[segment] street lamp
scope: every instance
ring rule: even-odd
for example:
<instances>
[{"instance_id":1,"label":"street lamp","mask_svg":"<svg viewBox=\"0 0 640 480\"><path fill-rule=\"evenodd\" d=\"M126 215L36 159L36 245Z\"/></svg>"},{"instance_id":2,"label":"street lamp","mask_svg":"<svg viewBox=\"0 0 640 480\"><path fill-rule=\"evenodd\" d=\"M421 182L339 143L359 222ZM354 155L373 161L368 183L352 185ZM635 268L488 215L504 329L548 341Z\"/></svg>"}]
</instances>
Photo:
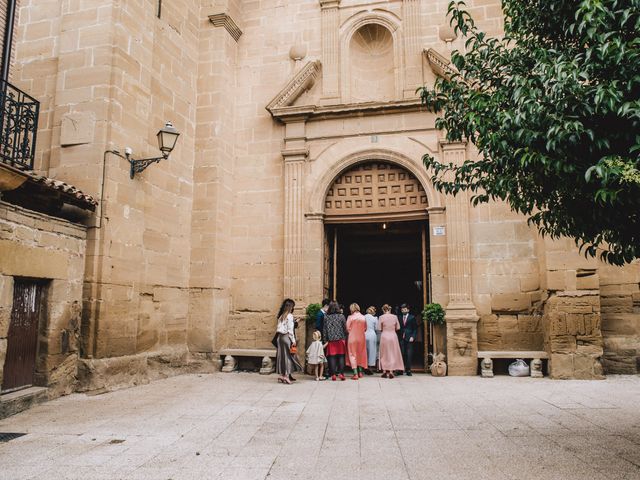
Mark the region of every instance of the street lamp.
<instances>
[{"instance_id":1,"label":"street lamp","mask_svg":"<svg viewBox=\"0 0 640 480\"><path fill-rule=\"evenodd\" d=\"M159 130L157 136L159 149L162 153L163 156L137 160L132 158L129 150L125 152L126 157L130 164L130 178L133 179L136 173L140 173L153 163L157 163L163 159L167 159L174 148L180 134L174 127L171 122L167 122L163 128Z\"/></svg>"}]
</instances>

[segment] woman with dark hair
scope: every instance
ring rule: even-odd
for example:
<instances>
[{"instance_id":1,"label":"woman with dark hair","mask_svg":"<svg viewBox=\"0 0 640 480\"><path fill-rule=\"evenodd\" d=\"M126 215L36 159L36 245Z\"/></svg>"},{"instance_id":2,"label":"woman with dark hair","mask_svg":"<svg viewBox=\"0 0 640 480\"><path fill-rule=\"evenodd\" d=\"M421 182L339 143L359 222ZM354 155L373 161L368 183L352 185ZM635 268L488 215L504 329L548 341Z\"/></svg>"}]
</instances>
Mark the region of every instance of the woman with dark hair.
<instances>
[{"instance_id":1,"label":"woman with dark hair","mask_svg":"<svg viewBox=\"0 0 640 480\"><path fill-rule=\"evenodd\" d=\"M328 361L330 374L333 381L335 381L337 375L341 380L345 380L344 373L346 346L347 331L346 326L346 320L344 316L340 311L340 306L333 300L329 305L323 324L323 338L326 343L325 352Z\"/></svg>"},{"instance_id":2,"label":"woman with dark hair","mask_svg":"<svg viewBox=\"0 0 640 480\"><path fill-rule=\"evenodd\" d=\"M285 299L282 304L278 313L277 335L276 344L277 348L276 355L276 371L279 376L278 382L287 384L291 384L291 374L295 371L301 371L302 369L296 357L291 352L291 348L296 346L296 342L294 328L293 310L295 306L295 302L290 299Z\"/></svg>"}]
</instances>

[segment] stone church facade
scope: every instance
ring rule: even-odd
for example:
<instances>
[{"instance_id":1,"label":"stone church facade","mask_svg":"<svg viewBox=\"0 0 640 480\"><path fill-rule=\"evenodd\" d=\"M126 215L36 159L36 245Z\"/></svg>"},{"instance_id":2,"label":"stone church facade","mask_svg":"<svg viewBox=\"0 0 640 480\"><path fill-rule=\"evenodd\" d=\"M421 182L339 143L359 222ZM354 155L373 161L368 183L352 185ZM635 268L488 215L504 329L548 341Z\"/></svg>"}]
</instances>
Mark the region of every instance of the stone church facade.
<instances>
[{"instance_id":1,"label":"stone church facade","mask_svg":"<svg viewBox=\"0 0 640 480\"><path fill-rule=\"evenodd\" d=\"M95 199L95 210L74 235L85 250L78 301L76 389L96 389L135 384L175 372L218 368L222 348L268 348L274 328L276 310L284 297L294 298L300 310L328 295L358 299L357 282L383 282L386 270L415 286L413 305L436 301L447 308L446 349L450 375L476 375L479 371L478 351L547 351L549 375L556 378L600 378L606 373L637 373L640 369L640 263L615 268L582 256L571 240L546 240L501 202L471 208L467 196L447 197L434 190L421 159L426 152L456 163L475 155L471 144L447 142L434 127L435 115L423 109L415 89L433 83L446 69L448 52L464 46L445 23L447 0L275 0L266 2L237 0L20 0L11 82L41 101L35 169L41 175L70 183ZM181 134L172 155L131 179L124 153L128 146L136 158L156 156L155 134L169 119ZM498 0L469 0L470 13L488 34L499 34L502 23ZM361 278L349 278L349 248L363 259ZM0 297L8 306L11 295L4 290ZM389 249L379 242L384 233Z\"/></svg>"}]
</instances>

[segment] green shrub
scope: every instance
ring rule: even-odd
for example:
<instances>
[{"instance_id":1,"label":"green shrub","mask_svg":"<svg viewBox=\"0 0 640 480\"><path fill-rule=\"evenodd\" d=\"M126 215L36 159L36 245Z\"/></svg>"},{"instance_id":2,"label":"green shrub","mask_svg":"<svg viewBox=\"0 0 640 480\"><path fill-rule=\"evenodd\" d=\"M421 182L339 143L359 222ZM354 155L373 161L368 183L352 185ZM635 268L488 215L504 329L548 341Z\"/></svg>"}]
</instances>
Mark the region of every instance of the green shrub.
<instances>
[{"instance_id":1,"label":"green shrub","mask_svg":"<svg viewBox=\"0 0 640 480\"><path fill-rule=\"evenodd\" d=\"M445 323L445 312L443 308L440 304L436 303L433 303L426 305L422 312L423 321L428 322L435 325L441 325Z\"/></svg>"},{"instance_id":2,"label":"green shrub","mask_svg":"<svg viewBox=\"0 0 640 480\"><path fill-rule=\"evenodd\" d=\"M313 304L309 304L306 308L306 315L307 321L315 322L316 316L319 310L322 308L320 304L316 303L311 303Z\"/></svg>"}]
</instances>

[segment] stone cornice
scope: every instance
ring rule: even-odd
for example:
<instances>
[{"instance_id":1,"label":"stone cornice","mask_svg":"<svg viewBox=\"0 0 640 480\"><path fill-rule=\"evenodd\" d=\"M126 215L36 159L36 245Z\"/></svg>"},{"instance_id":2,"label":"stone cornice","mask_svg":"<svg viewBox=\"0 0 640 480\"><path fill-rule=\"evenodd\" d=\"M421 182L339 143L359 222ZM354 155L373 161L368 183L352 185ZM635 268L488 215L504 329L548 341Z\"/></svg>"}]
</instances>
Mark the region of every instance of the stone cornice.
<instances>
[{"instance_id":1,"label":"stone cornice","mask_svg":"<svg viewBox=\"0 0 640 480\"><path fill-rule=\"evenodd\" d=\"M450 79L452 75L455 71L451 65L450 60L445 57L441 54L432 48L423 50L423 54L427 60L429 65L434 73L438 76L446 79Z\"/></svg>"},{"instance_id":2,"label":"stone cornice","mask_svg":"<svg viewBox=\"0 0 640 480\"><path fill-rule=\"evenodd\" d=\"M339 8L341 0L319 0L319 2L321 9L335 8Z\"/></svg>"},{"instance_id":3,"label":"stone cornice","mask_svg":"<svg viewBox=\"0 0 640 480\"><path fill-rule=\"evenodd\" d=\"M331 118L345 118L361 116L374 115L382 113L391 113L417 111L422 110L423 107L420 99L410 99L397 101L381 102L353 103L344 104L328 105L317 106L317 105L293 106L288 106L276 108L269 110L273 117L285 123L293 121L300 121L301 119L312 120L317 120Z\"/></svg>"},{"instance_id":4,"label":"stone cornice","mask_svg":"<svg viewBox=\"0 0 640 480\"><path fill-rule=\"evenodd\" d=\"M317 60L308 62L269 103L266 108L273 116L275 110L290 106L302 93L313 86L321 67L320 61Z\"/></svg>"},{"instance_id":5,"label":"stone cornice","mask_svg":"<svg viewBox=\"0 0 640 480\"><path fill-rule=\"evenodd\" d=\"M219 27L224 27L227 31L232 37L237 42L242 34L242 32L230 15L226 12L220 11L208 15L209 20L214 26Z\"/></svg>"}]
</instances>

